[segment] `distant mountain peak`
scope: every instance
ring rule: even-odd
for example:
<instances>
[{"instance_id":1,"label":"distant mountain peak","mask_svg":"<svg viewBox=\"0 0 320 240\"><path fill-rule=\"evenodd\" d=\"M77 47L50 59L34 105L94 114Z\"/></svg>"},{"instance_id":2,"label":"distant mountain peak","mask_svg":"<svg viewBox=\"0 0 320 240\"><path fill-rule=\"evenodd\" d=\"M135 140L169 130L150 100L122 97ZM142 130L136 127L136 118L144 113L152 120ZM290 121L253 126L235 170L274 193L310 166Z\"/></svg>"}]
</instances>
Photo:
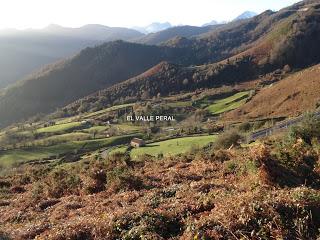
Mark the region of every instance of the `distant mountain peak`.
<instances>
[{"instance_id":1,"label":"distant mountain peak","mask_svg":"<svg viewBox=\"0 0 320 240\"><path fill-rule=\"evenodd\" d=\"M49 24L48 26L43 29L46 30L57 30L64 29L64 27L57 24Z\"/></svg>"},{"instance_id":2,"label":"distant mountain peak","mask_svg":"<svg viewBox=\"0 0 320 240\"><path fill-rule=\"evenodd\" d=\"M98 29L105 29L110 28L110 27L100 24L85 24L87 25L83 25L83 26L79 28L85 29L87 28Z\"/></svg>"},{"instance_id":3,"label":"distant mountain peak","mask_svg":"<svg viewBox=\"0 0 320 240\"><path fill-rule=\"evenodd\" d=\"M246 11L244 12L235 18L233 21L243 20L244 19L248 19L253 17L257 15L257 13L250 11Z\"/></svg>"},{"instance_id":4,"label":"distant mountain peak","mask_svg":"<svg viewBox=\"0 0 320 240\"><path fill-rule=\"evenodd\" d=\"M154 22L149 25L144 27L134 27L132 28L146 34L149 33L154 33L165 30L172 27L171 23L167 22L162 23L158 22Z\"/></svg>"},{"instance_id":5,"label":"distant mountain peak","mask_svg":"<svg viewBox=\"0 0 320 240\"><path fill-rule=\"evenodd\" d=\"M248 19L258 15L258 14L252 11L245 11L234 19L231 21L236 21L246 19ZM219 21L213 20L209 22L202 25L202 27L218 25L219 24L225 24L229 22L227 21Z\"/></svg>"},{"instance_id":6,"label":"distant mountain peak","mask_svg":"<svg viewBox=\"0 0 320 240\"><path fill-rule=\"evenodd\" d=\"M215 25L219 24L219 22L215 20L213 20L209 22L202 25L202 27L211 26L211 25Z\"/></svg>"}]
</instances>

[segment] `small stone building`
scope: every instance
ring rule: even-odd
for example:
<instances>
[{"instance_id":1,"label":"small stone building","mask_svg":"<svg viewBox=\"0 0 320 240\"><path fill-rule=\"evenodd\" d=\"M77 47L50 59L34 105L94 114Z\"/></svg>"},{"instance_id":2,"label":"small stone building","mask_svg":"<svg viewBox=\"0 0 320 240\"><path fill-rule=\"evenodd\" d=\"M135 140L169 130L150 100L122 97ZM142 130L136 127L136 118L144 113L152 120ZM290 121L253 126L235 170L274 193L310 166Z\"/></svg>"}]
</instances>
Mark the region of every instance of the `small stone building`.
<instances>
[{"instance_id":1,"label":"small stone building","mask_svg":"<svg viewBox=\"0 0 320 240\"><path fill-rule=\"evenodd\" d=\"M144 146L145 146L145 141L141 139L137 138L133 138L130 143L131 146L137 148Z\"/></svg>"}]
</instances>

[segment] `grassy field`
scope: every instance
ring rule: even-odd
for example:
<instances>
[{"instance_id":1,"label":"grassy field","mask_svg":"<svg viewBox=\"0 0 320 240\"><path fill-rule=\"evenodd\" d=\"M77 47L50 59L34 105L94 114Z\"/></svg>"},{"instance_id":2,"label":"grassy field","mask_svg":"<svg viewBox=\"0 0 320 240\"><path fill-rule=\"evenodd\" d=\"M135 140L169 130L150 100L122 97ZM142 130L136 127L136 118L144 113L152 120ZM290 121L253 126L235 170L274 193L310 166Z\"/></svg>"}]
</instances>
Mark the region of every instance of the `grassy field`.
<instances>
[{"instance_id":1,"label":"grassy field","mask_svg":"<svg viewBox=\"0 0 320 240\"><path fill-rule=\"evenodd\" d=\"M158 154L162 154L165 156L170 155L174 155L182 153L184 153L190 150L194 147L199 148L199 147L203 147L208 144L208 143L213 142L216 140L217 136L211 135L209 136L205 136L187 137L174 139L148 144L144 147L133 149L131 152L131 157L134 159L138 158L141 155L146 154L154 156L157 156ZM124 151L120 147L119 151Z\"/></svg>"},{"instance_id":2,"label":"grassy field","mask_svg":"<svg viewBox=\"0 0 320 240\"><path fill-rule=\"evenodd\" d=\"M68 131L81 126L83 124L80 122L71 122L69 123L59 124L57 125L46 127L41 128L37 129L37 133L50 133L63 132Z\"/></svg>"},{"instance_id":3,"label":"grassy field","mask_svg":"<svg viewBox=\"0 0 320 240\"><path fill-rule=\"evenodd\" d=\"M121 131L130 133L135 132L141 131L143 127L141 126L137 126L129 124L118 124L114 125L111 125L117 128Z\"/></svg>"},{"instance_id":4,"label":"grassy field","mask_svg":"<svg viewBox=\"0 0 320 240\"><path fill-rule=\"evenodd\" d=\"M73 122L77 122L81 121L81 115L79 115L75 116L67 117L55 119L55 121L57 125L59 124L63 124Z\"/></svg>"},{"instance_id":5,"label":"grassy field","mask_svg":"<svg viewBox=\"0 0 320 240\"><path fill-rule=\"evenodd\" d=\"M212 104L206 108L211 114L220 114L228 111L233 110L243 105L249 97L250 95L250 91L243 91L245 92L240 92L233 95L229 97L219 100L213 102L213 104Z\"/></svg>"},{"instance_id":6,"label":"grassy field","mask_svg":"<svg viewBox=\"0 0 320 240\"><path fill-rule=\"evenodd\" d=\"M116 129L120 132L126 134L136 133L142 130L142 128L141 126L137 126L128 124L111 124L113 125L103 126L96 126L86 129L82 130L81 132L87 133L91 133L94 131L98 132L99 133L106 131L111 128L115 128Z\"/></svg>"},{"instance_id":7,"label":"grassy field","mask_svg":"<svg viewBox=\"0 0 320 240\"><path fill-rule=\"evenodd\" d=\"M123 104L121 105L116 105L109 108L103 109L99 111L94 112L84 115L84 117L88 118L102 114L108 112L117 110L123 108L132 106L135 104Z\"/></svg>"},{"instance_id":8,"label":"grassy field","mask_svg":"<svg viewBox=\"0 0 320 240\"><path fill-rule=\"evenodd\" d=\"M192 105L191 101L179 101L175 102L167 103L166 105L173 108L178 107L187 107L192 106Z\"/></svg>"},{"instance_id":9,"label":"grassy field","mask_svg":"<svg viewBox=\"0 0 320 240\"><path fill-rule=\"evenodd\" d=\"M34 141L34 144L37 145L42 143L43 142L51 142L49 141L56 142L60 143L58 142L74 141L78 141L90 138L92 135L88 133L78 132L73 132L69 133L57 135L52 136L37 140Z\"/></svg>"},{"instance_id":10,"label":"grassy field","mask_svg":"<svg viewBox=\"0 0 320 240\"><path fill-rule=\"evenodd\" d=\"M110 155L116 153L125 153L128 147L126 146L120 146L122 147L117 147L113 149L109 152Z\"/></svg>"},{"instance_id":11,"label":"grassy field","mask_svg":"<svg viewBox=\"0 0 320 240\"><path fill-rule=\"evenodd\" d=\"M13 164L32 160L36 160L71 152L78 150L82 150L91 151L101 148L120 144L127 143L135 136L133 135L127 135L123 136L119 136L101 139L80 141L71 141L63 144L59 144L47 147L36 147L21 149L8 150L3 153L0 153L0 164L5 167L11 166Z\"/></svg>"},{"instance_id":12,"label":"grassy field","mask_svg":"<svg viewBox=\"0 0 320 240\"><path fill-rule=\"evenodd\" d=\"M82 132L91 133L95 131L100 132L102 132L106 130L107 129L109 128L106 126L94 126L83 130L82 131Z\"/></svg>"}]
</instances>

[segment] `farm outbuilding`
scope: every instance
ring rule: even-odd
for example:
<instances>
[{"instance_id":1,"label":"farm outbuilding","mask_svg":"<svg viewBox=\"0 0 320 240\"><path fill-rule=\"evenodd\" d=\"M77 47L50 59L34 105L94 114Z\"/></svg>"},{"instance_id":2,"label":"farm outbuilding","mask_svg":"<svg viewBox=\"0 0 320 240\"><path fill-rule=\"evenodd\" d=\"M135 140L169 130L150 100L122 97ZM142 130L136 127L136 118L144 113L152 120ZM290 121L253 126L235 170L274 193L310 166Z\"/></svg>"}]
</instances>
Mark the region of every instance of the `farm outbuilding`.
<instances>
[{"instance_id":1,"label":"farm outbuilding","mask_svg":"<svg viewBox=\"0 0 320 240\"><path fill-rule=\"evenodd\" d=\"M131 146L137 148L144 146L145 146L145 141L141 139L137 138L133 138L130 143Z\"/></svg>"}]
</instances>

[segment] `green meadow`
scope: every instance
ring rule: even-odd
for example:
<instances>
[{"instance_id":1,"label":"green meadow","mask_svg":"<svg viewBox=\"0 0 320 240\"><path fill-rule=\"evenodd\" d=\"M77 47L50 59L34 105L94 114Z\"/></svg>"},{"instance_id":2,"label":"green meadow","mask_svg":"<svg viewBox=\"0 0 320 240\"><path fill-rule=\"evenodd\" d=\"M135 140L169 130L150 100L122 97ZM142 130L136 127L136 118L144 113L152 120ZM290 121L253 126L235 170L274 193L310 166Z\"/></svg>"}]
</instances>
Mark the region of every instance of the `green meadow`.
<instances>
[{"instance_id":1,"label":"green meadow","mask_svg":"<svg viewBox=\"0 0 320 240\"><path fill-rule=\"evenodd\" d=\"M213 103L206 108L210 113L214 115L223 113L229 111L233 110L245 104L250 95L250 91L243 91L245 92L240 92L233 95L229 97L222 99L214 101Z\"/></svg>"},{"instance_id":2,"label":"green meadow","mask_svg":"<svg viewBox=\"0 0 320 240\"><path fill-rule=\"evenodd\" d=\"M136 160L140 156L146 154L153 156L157 156L162 153L164 156L171 155L175 155L187 152L195 148L199 148L203 147L208 144L215 141L217 137L216 135L211 135L207 136L199 136L179 138L173 139L147 144L145 147L135 148L131 150L131 157ZM117 152L125 152L126 147L121 147L111 151L110 154Z\"/></svg>"},{"instance_id":3,"label":"green meadow","mask_svg":"<svg viewBox=\"0 0 320 240\"><path fill-rule=\"evenodd\" d=\"M10 166L14 164L34 160L42 160L40 159L56 156L58 157L59 155L78 151L80 150L89 151L93 151L101 148L127 143L135 136L133 135L126 135L122 136L119 136L107 138L91 140L77 141L70 141L66 143L45 147L41 147L37 146L23 149L19 149L7 150L0 154L0 162L2 166Z\"/></svg>"}]
</instances>

